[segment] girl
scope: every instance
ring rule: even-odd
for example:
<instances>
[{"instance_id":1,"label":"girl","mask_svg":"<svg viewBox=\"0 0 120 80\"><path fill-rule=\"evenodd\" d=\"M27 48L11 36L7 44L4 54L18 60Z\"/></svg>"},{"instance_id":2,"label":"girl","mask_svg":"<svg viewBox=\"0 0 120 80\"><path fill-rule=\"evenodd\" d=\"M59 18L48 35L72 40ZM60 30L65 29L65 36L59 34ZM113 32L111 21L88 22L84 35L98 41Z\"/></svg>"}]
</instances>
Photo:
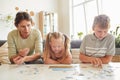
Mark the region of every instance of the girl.
<instances>
[{"instance_id":1,"label":"girl","mask_svg":"<svg viewBox=\"0 0 120 80\"><path fill-rule=\"evenodd\" d=\"M70 64L72 61L72 56L70 52L69 47L70 42L69 38L65 35L59 32L54 32L52 33L48 33L46 40L44 54L43 55L44 59L44 63L47 64Z\"/></svg>"}]
</instances>

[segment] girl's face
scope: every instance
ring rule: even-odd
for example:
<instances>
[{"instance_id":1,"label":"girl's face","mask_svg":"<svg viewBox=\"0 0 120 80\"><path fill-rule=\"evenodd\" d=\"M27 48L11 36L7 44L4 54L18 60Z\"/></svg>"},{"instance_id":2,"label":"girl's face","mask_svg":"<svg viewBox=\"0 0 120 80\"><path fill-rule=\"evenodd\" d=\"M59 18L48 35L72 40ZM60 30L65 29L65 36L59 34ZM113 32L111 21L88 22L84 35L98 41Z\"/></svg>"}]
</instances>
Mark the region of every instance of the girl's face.
<instances>
[{"instance_id":1,"label":"girl's face","mask_svg":"<svg viewBox=\"0 0 120 80\"><path fill-rule=\"evenodd\" d=\"M25 39L26 38L28 37L31 31L31 27L32 27L31 21L24 20L22 21L18 24L17 28L20 33L20 36Z\"/></svg>"},{"instance_id":2,"label":"girl's face","mask_svg":"<svg viewBox=\"0 0 120 80\"><path fill-rule=\"evenodd\" d=\"M100 25L96 25L93 30L94 30L95 35L98 39L102 40L105 36L106 37L108 33L108 29L103 29L98 26Z\"/></svg>"},{"instance_id":3,"label":"girl's face","mask_svg":"<svg viewBox=\"0 0 120 80\"><path fill-rule=\"evenodd\" d=\"M51 38L51 40L50 45L52 50L57 58L58 58L62 57L63 53L62 55L62 51L64 48L64 44L62 39L61 38L55 39L56 38Z\"/></svg>"}]
</instances>

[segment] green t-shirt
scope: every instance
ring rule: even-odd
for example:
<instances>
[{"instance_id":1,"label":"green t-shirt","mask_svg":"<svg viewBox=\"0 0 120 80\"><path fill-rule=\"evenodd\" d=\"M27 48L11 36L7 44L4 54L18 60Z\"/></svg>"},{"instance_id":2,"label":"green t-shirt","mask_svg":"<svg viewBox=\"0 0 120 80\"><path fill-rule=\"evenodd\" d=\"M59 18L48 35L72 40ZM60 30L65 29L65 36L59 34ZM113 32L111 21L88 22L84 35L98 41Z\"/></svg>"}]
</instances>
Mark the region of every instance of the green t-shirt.
<instances>
[{"instance_id":1,"label":"green t-shirt","mask_svg":"<svg viewBox=\"0 0 120 80\"><path fill-rule=\"evenodd\" d=\"M9 58L12 56L16 55L20 49L29 48L30 49L30 53L29 51L28 55L31 55L35 53L39 53L42 54L43 47L42 44L42 39L40 31L36 29L32 28L31 31L31 32L28 38L26 39L21 38L21 37L18 30L17 29L12 31L8 34L7 40L8 44L8 48Z\"/></svg>"}]
</instances>

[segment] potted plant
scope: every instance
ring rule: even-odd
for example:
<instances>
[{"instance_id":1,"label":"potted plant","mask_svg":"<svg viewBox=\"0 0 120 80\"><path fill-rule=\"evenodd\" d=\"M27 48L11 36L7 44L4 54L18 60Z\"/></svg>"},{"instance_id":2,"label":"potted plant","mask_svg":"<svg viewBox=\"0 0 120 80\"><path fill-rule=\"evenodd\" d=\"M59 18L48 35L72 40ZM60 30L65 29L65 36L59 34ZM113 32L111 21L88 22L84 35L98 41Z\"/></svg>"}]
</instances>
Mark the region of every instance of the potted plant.
<instances>
[{"instance_id":1,"label":"potted plant","mask_svg":"<svg viewBox=\"0 0 120 80\"><path fill-rule=\"evenodd\" d=\"M78 32L78 36L80 40L83 34L83 32Z\"/></svg>"},{"instance_id":2,"label":"potted plant","mask_svg":"<svg viewBox=\"0 0 120 80\"><path fill-rule=\"evenodd\" d=\"M115 30L116 31L110 31L110 33L112 33L115 37L115 44L116 50L116 54L120 54L120 31L119 33L120 26L117 26Z\"/></svg>"},{"instance_id":3,"label":"potted plant","mask_svg":"<svg viewBox=\"0 0 120 80\"><path fill-rule=\"evenodd\" d=\"M115 40L116 48L120 48L120 33L118 33L118 32L120 28L120 27L119 25L116 29L116 33L115 36L116 34L115 38L116 36Z\"/></svg>"}]
</instances>

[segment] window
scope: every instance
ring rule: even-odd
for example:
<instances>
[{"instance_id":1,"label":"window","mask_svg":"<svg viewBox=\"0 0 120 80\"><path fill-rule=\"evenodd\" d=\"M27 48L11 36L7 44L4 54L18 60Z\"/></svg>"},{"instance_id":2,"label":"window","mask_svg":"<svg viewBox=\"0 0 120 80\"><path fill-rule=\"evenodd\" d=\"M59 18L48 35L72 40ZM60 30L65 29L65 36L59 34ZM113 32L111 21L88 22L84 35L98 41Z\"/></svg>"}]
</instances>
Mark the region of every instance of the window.
<instances>
[{"instance_id":1,"label":"window","mask_svg":"<svg viewBox=\"0 0 120 80\"><path fill-rule=\"evenodd\" d=\"M120 16L120 12L118 10L119 6L120 8L119 1L120 0L71 0L72 2L72 24L71 31L71 35L74 39L78 39L78 37L77 33L79 32L83 32L84 35L88 34L92 32L92 26L94 17L99 14L105 14L109 16L111 20L111 30L115 29L118 26L120 26L120 20L118 19Z\"/></svg>"},{"instance_id":2,"label":"window","mask_svg":"<svg viewBox=\"0 0 120 80\"><path fill-rule=\"evenodd\" d=\"M72 29L70 30L72 30L71 34L72 34L73 37L74 35L74 39L77 39L78 37L77 33L79 32L83 32L83 35L85 35L91 32L92 30L91 31L92 24L94 17L95 16L99 13L97 0L72 0L72 16L73 14L72 19L73 20L72 23L73 21L72 25Z\"/></svg>"},{"instance_id":3,"label":"window","mask_svg":"<svg viewBox=\"0 0 120 80\"><path fill-rule=\"evenodd\" d=\"M102 3L103 13L108 14L106 15L110 16L111 22L111 30L113 30L118 26L120 26L120 18L119 20L120 16L120 12L119 9L120 5L119 0L103 0ZM108 3L109 1L109 5ZM120 31L119 32L120 34Z\"/></svg>"}]
</instances>

